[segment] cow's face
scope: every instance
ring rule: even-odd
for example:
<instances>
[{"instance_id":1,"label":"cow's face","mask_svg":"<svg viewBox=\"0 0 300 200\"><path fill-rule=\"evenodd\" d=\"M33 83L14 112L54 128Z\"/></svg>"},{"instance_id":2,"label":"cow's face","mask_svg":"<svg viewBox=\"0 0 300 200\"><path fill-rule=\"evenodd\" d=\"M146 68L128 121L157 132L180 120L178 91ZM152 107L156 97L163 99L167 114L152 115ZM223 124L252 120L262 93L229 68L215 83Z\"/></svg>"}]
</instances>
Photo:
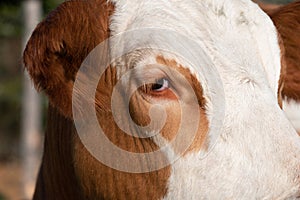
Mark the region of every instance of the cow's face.
<instances>
[{"instance_id":1,"label":"cow's face","mask_svg":"<svg viewBox=\"0 0 300 200\"><path fill-rule=\"evenodd\" d=\"M114 0L108 7L113 11L102 17L101 25L105 33L96 30L93 37L102 43L88 57L81 66L77 75L66 80L58 79L53 84L63 81L66 87L74 87L73 98L73 118L79 134L74 152L75 172L84 185L97 185L101 181L102 187L92 190L88 187L83 188L88 196L98 195L111 198L124 197L134 198L136 192L152 198L179 199L196 199L201 198L216 199L227 198L240 199L263 198L267 199L296 198L299 194L300 139L280 108L283 68L277 32L270 19L256 5L249 1L230 0L185 2L171 1L133 1ZM71 94L61 104L53 94L53 87L43 86L54 103L67 116L71 116L71 109L64 104L71 104ZM126 188L126 194L116 194L116 190L110 186L117 182L119 188ZM113 142L105 143L105 139L98 137L99 130ZM150 189L142 185L153 184ZM87 170L86 161L90 163ZM60 91L64 91L59 84Z\"/></svg>"}]
</instances>

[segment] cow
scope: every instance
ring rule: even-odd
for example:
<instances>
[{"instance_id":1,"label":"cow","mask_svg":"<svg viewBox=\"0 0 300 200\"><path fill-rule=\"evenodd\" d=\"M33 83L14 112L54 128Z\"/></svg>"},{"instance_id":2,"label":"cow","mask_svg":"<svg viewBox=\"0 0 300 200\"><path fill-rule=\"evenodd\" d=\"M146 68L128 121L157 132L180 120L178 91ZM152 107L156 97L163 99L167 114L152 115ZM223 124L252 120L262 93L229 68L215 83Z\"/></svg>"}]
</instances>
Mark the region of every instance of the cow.
<instances>
[{"instance_id":1,"label":"cow","mask_svg":"<svg viewBox=\"0 0 300 200\"><path fill-rule=\"evenodd\" d=\"M268 14L269 16L273 15L273 13L280 9L281 6L284 6L281 4L276 4L263 2L254 0L254 2L258 4L262 10Z\"/></svg>"},{"instance_id":2,"label":"cow","mask_svg":"<svg viewBox=\"0 0 300 200\"><path fill-rule=\"evenodd\" d=\"M285 61L287 66L286 70L285 79L285 83L283 86L283 95L284 99L283 106L284 110L286 111L288 116L292 121L294 125L297 129L298 133L300 132L299 121L300 117L299 116L299 99L299 82L297 77L299 77L300 61L300 57L298 56L300 52L299 46L300 42L298 35L299 29L299 15L297 10L300 7L299 2L294 2L282 7L284 5L279 5L260 3L259 4L265 12L267 12L270 16L282 38L285 51Z\"/></svg>"},{"instance_id":3,"label":"cow","mask_svg":"<svg viewBox=\"0 0 300 200\"><path fill-rule=\"evenodd\" d=\"M24 52L24 64L36 87L48 96L49 104L43 156L33 199L227 199L300 199L300 139L281 108L282 99L300 100L299 72L299 57L300 1L281 7L275 12L270 13L271 18L250 0L155 1L145 0L91 0L87 1L73 0L63 3L53 11L37 26L28 42ZM99 123L104 134L113 144L127 152L128 157L112 153L113 150L104 148L94 132L94 122ZM93 149L101 150L111 163L104 162L95 155ZM144 165L144 159L148 160L148 152L157 152L162 149L159 155ZM96 79L96 84L91 103L89 89ZM124 107L128 109L129 115L114 115ZM144 155L142 160L130 160L133 154ZM129 124L129 131L119 127L120 123L125 126ZM157 124L163 119L164 125L157 130ZM84 137L94 145L92 149L88 146ZM98 78L98 65L104 69ZM101 62L107 57L114 57L108 62ZM84 114L91 106L93 113ZM151 123L155 129L145 129ZM188 147L181 148L187 141Z\"/></svg>"}]
</instances>

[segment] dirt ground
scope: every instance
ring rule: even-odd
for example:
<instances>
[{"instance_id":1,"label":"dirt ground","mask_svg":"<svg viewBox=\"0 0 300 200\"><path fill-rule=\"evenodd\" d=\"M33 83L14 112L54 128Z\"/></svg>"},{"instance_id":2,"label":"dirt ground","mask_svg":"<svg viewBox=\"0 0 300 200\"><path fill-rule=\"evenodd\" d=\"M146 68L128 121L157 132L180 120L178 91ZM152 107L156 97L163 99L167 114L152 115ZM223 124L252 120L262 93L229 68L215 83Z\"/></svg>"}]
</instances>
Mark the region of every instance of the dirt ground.
<instances>
[{"instance_id":1,"label":"dirt ground","mask_svg":"<svg viewBox=\"0 0 300 200\"><path fill-rule=\"evenodd\" d=\"M0 163L0 200L23 200L24 198L22 194L21 181L22 176L21 178L22 173L21 168L19 163L15 162L11 162L7 163Z\"/></svg>"}]
</instances>

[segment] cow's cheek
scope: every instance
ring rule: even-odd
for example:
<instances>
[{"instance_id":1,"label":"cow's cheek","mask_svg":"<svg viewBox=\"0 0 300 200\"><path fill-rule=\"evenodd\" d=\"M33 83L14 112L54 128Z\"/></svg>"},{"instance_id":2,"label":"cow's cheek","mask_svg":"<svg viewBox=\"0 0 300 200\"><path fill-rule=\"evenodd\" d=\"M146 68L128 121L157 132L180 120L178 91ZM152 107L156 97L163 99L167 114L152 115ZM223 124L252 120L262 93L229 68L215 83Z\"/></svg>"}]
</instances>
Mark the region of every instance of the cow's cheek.
<instances>
[{"instance_id":1,"label":"cow's cheek","mask_svg":"<svg viewBox=\"0 0 300 200\"><path fill-rule=\"evenodd\" d=\"M170 166L166 167L157 171L145 173L129 173L116 170L106 166L92 156L83 145L77 135L75 136L74 161L74 170L79 183L80 183L82 191L86 199L108 199L139 199L142 197L146 199L161 199L167 192L167 186L170 175ZM111 134L115 136L109 136L112 139L124 142L113 141L129 151L137 151L141 153L143 148L149 151L156 145L147 141L141 141L137 139L124 137L124 133L120 133L116 127L110 127ZM108 128L104 126L104 131ZM129 159L128 162L132 162Z\"/></svg>"},{"instance_id":2,"label":"cow's cheek","mask_svg":"<svg viewBox=\"0 0 300 200\"><path fill-rule=\"evenodd\" d=\"M147 199L161 199L167 192L167 185L170 174L170 167L166 167L157 171L145 173L129 173L116 170L105 165L99 161L92 155L90 153L82 143L76 134L73 141L74 147L73 157L74 163L74 171L83 191L82 191L86 199L139 199L144 196ZM157 145L149 139L140 139L123 132L116 124L112 114L111 103L111 98L113 89L116 82L116 72L114 68L108 68L100 79L96 95L96 112L99 124L101 127L104 133L112 143L114 145L130 153L131 152L139 153L150 152L157 149ZM126 124L127 119L124 118Z\"/></svg>"},{"instance_id":3,"label":"cow's cheek","mask_svg":"<svg viewBox=\"0 0 300 200\"><path fill-rule=\"evenodd\" d=\"M155 97L149 97L142 95L138 92L135 92L130 101L130 114L133 120L137 125L146 127L145 126L149 125L151 120L157 121L156 125L161 123L158 122L161 120L161 115L154 116L150 117L150 110L154 103L160 103L161 108L163 109L166 114L166 118L164 124L160 127L156 128L150 133L157 132L158 136L162 138L163 142L158 138L154 139L155 143L160 147L166 145L165 142L175 144L171 147L173 147L174 152L183 156L190 152L194 152L203 149L203 150L207 149L207 137L209 126L208 120L205 111L199 106L200 115L199 120L197 131L191 135L195 138L191 138L189 145L185 148L185 152L182 152L181 142L175 142L176 137L179 133L180 129L185 129L185 127L181 127L184 123L181 121L185 120L182 116L182 108L180 103L178 99L155 99Z\"/></svg>"}]
</instances>

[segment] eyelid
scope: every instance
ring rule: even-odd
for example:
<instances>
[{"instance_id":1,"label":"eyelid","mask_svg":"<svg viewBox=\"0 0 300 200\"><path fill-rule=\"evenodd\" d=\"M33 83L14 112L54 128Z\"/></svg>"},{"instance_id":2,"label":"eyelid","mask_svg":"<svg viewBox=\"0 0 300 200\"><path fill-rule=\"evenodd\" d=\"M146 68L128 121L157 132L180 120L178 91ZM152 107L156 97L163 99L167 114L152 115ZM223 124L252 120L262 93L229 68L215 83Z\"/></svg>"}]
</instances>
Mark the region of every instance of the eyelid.
<instances>
[{"instance_id":1,"label":"eyelid","mask_svg":"<svg viewBox=\"0 0 300 200\"><path fill-rule=\"evenodd\" d=\"M168 72L168 68L166 68L166 66L161 67L160 65L144 65L135 69L133 76L135 77L136 83L139 87L139 91L140 91L142 95L146 95L146 96L155 98L155 99L159 98L168 99L176 99L175 92L176 94L176 87L175 89L173 84L174 84L173 80L175 78L169 75L173 75ZM151 86L159 81L157 80L163 80L161 79L165 79L164 84L165 82L165 87L162 88L158 90L152 90ZM166 84L166 80L167 80L168 87Z\"/></svg>"},{"instance_id":2,"label":"eyelid","mask_svg":"<svg viewBox=\"0 0 300 200\"><path fill-rule=\"evenodd\" d=\"M169 88L170 88L170 81L166 78L161 78L161 79L157 79L157 81L153 84L152 85L152 91L159 92L163 91ZM155 85L161 85L161 87L157 89L153 89L154 84ZM160 81L162 80L162 83L159 83L159 81Z\"/></svg>"},{"instance_id":3,"label":"eyelid","mask_svg":"<svg viewBox=\"0 0 300 200\"><path fill-rule=\"evenodd\" d=\"M143 82L149 83L153 82L152 83L159 79L166 77L167 77L167 73L163 70L163 68L158 65L147 65L140 67L138 67L134 68L136 69L134 73L134 77L135 77L139 80Z\"/></svg>"}]
</instances>

